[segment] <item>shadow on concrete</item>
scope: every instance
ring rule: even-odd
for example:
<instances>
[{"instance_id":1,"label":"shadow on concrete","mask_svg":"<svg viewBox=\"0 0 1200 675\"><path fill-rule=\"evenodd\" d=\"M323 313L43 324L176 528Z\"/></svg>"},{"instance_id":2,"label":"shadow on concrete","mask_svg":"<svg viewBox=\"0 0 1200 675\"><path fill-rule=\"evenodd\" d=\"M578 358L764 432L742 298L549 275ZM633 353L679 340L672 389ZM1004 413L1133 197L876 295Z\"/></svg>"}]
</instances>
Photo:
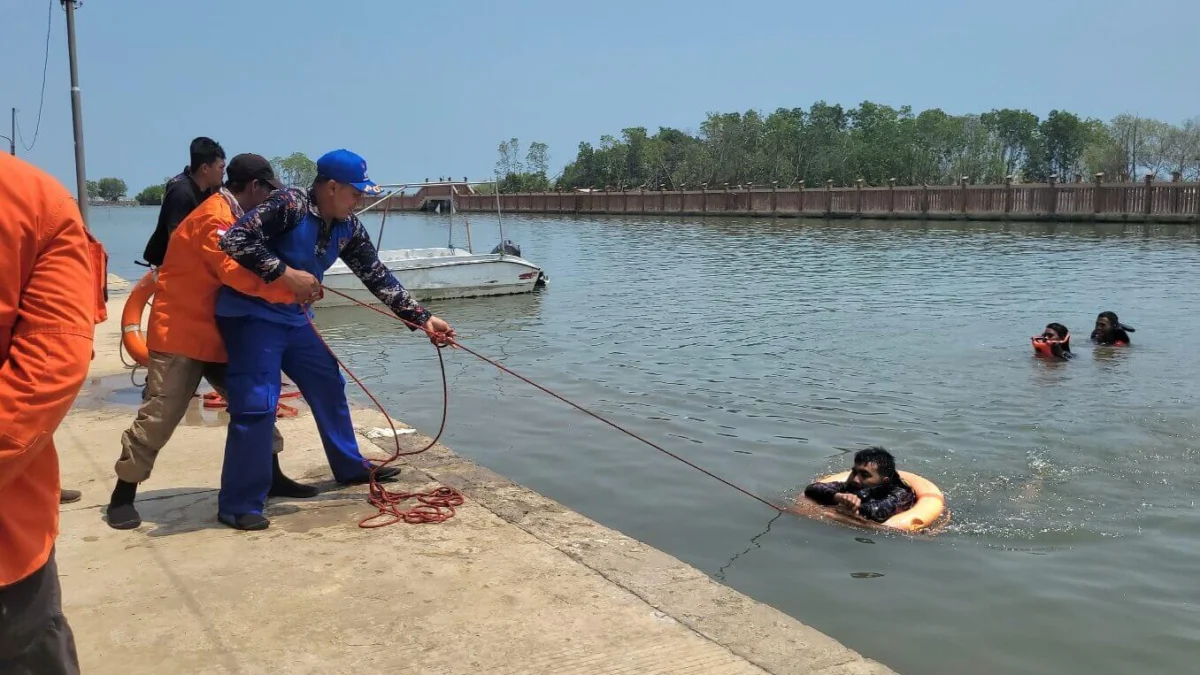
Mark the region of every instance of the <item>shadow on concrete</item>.
<instances>
[{"instance_id":1,"label":"shadow on concrete","mask_svg":"<svg viewBox=\"0 0 1200 675\"><path fill-rule=\"evenodd\" d=\"M137 529L150 537L162 537L228 527L217 520L217 488L179 487L146 491L138 495L136 506L144 525ZM317 496L307 499L271 497L263 514L272 520L272 527L278 526L288 531L304 531L352 519L357 520L372 515L375 509L367 501L365 492L341 485L332 480L309 482L322 491ZM389 489L396 491L409 490L410 486L390 482ZM105 504L96 507L102 520L107 520ZM330 513L335 508L340 514Z\"/></svg>"}]
</instances>

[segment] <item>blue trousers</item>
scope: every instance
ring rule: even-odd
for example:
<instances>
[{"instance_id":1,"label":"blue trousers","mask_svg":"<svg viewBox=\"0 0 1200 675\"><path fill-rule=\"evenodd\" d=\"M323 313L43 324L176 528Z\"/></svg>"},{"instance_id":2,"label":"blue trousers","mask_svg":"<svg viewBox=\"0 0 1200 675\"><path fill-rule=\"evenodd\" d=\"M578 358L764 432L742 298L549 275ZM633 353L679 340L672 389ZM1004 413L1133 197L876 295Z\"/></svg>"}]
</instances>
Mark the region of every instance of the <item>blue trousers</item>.
<instances>
[{"instance_id":1,"label":"blue trousers","mask_svg":"<svg viewBox=\"0 0 1200 675\"><path fill-rule=\"evenodd\" d=\"M343 482L365 477L367 473L365 461L359 451L345 392L345 381L336 362L311 325L293 326L249 316L237 317L217 316L216 321L229 355L226 386L228 392L227 409L230 414L218 502L218 514L235 517L246 514L263 512L272 480L272 436L281 387L281 371L296 384L312 411L328 462L336 479Z\"/></svg>"}]
</instances>

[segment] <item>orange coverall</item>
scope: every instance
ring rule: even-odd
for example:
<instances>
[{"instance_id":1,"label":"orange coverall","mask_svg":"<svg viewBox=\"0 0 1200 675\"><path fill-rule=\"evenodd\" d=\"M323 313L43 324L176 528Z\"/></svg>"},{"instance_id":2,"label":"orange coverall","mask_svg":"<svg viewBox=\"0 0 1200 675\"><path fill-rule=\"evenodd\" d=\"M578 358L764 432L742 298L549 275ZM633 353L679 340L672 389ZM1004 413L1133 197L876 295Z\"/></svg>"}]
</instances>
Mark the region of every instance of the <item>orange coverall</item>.
<instances>
[{"instance_id":1,"label":"orange coverall","mask_svg":"<svg viewBox=\"0 0 1200 675\"><path fill-rule=\"evenodd\" d=\"M81 389L89 368L97 309L97 286L89 251L89 238L73 196L50 175L15 157L0 154L0 288L0 587L11 585L33 574L46 564L58 533L60 488L58 456L52 438Z\"/></svg>"}]
</instances>

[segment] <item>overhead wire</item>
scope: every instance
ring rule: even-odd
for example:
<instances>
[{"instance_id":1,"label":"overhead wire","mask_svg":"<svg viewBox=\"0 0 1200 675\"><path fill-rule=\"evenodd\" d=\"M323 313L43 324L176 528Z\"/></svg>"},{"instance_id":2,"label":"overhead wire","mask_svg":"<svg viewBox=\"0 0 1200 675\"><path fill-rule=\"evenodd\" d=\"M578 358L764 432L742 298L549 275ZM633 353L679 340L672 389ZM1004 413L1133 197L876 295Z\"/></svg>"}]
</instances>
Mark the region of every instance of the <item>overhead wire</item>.
<instances>
[{"instance_id":1,"label":"overhead wire","mask_svg":"<svg viewBox=\"0 0 1200 675\"><path fill-rule=\"evenodd\" d=\"M19 120L16 120L18 135L21 136L21 143L27 153L31 151L36 144L40 131L40 126L44 105L45 88L47 80L49 51L50 47L50 38L51 34L54 0L49 0L48 5L48 11L43 71L37 118L32 141L26 146L24 140L24 135L20 127Z\"/></svg>"}]
</instances>

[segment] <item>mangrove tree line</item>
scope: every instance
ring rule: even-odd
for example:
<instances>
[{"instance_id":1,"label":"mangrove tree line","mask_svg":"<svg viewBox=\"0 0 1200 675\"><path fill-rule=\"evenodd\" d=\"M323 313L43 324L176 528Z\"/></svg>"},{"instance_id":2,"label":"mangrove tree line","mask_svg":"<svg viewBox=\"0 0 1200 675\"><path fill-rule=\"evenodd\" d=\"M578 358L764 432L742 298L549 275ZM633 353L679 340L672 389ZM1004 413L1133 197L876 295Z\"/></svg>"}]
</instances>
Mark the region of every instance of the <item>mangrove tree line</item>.
<instances>
[{"instance_id":1,"label":"mangrove tree line","mask_svg":"<svg viewBox=\"0 0 1200 675\"><path fill-rule=\"evenodd\" d=\"M1177 171L1184 180L1200 180L1200 116L1177 124L1122 113L1108 123L1057 109L1043 119L1026 110L1000 109L977 115L951 115L937 108L920 112L868 102L849 109L819 101L808 108L779 109L765 116L757 111L708 114L696 133L661 127L653 135L643 126L600 137L599 144L580 142L576 156L553 182L544 175L546 147L538 143L538 171L514 161L516 138L501 145L497 170L505 192L542 189L552 184L557 189L688 189L778 185L791 188L803 181L812 188L830 180L843 187L861 179L868 185L884 185L893 177L898 185L953 184L964 178L974 184L1002 183L1008 175L1019 182L1044 182L1053 174L1063 181L1104 172L1105 180L1140 179L1146 172L1167 180Z\"/></svg>"}]
</instances>

